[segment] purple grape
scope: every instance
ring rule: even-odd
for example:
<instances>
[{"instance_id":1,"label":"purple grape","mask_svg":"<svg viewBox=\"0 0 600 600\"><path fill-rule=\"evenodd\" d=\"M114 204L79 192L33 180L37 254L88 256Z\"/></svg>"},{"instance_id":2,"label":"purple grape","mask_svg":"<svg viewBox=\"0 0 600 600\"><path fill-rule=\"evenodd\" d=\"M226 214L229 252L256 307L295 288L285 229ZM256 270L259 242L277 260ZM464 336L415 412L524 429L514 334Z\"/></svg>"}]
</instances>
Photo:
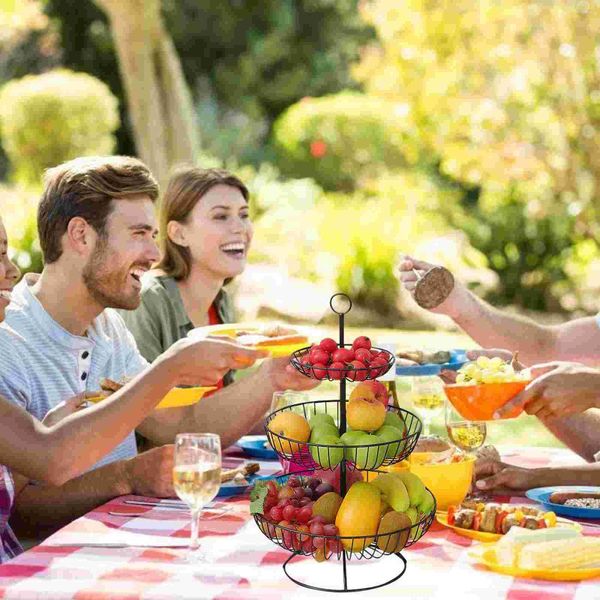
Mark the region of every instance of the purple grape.
<instances>
[{"instance_id":1,"label":"purple grape","mask_svg":"<svg viewBox=\"0 0 600 600\"><path fill-rule=\"evenodd\" d=\"M312 490L318 487L321 483L321 480L322 479L314 477L316 478L310 478L308 482L308 484Z\"/></svg>"},{"instance_id":2,"label":"purple grape","mask_svg":"<svg viewBox=\"0 0 600 600\"><path fill-rule=\"evenodd\" d=\"M302 488L304 492L304 496L311 499L311 500L315 498L315 494L313 489L309 487L306 487Z\"/></svg>"},{"instance_id":3,"label":"purple grape","mask_svg":"<svg viewBox=\"0 0 600 600\"><path fill-rule=\"evenodd\" d=\"M334 491L334 490L333 486L329 483L327 482L323 482L315 489L315 493L317 498L329 492Z\"/></svg>"}]
</instances>

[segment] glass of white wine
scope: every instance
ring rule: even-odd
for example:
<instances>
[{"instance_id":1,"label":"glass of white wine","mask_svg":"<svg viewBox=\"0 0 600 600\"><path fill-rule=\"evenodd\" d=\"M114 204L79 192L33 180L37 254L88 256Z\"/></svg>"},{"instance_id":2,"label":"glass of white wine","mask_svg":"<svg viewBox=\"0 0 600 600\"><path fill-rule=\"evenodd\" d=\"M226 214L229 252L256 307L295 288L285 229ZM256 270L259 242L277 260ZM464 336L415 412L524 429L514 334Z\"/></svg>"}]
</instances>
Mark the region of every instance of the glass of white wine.
<instances>
[{"instance_id":1,"label":"glass of white wine","mask_svg":"<svg viewBox=\"0 0 600 600\"><path fill-rule=\"evenodd\" d=\"M423 421L423 430L422 435L427 436L430 432L430 424L434 416L439 415L443 411L446 399L442 381L438 376L421 376L419 377L414 377L412 381L412 388L411 399L413 404L417 409Z\"/></svg>"},{"instance_id":2,"label":"glass of white wine","mask_svg":"<svg viewBox=\"0 0 600 600\"><path fill-rule=\"evenodd\" d=\"M278 391L273 393L270 411L272 413L280 409L286 408L290 406L311 401L308 393L286 390L284 391ZM288 473L290 469L290 462L280 456L278 458L284 473ZM297 409L298 414L305 416L304 406ZM268 441L264 444L269 448L271 447Z\"/></svg>"},{"instance_id":3,"label":"glass of white wine","mask_svg":"<svg viewBox=\"0 0 600 600\"><path fill-rule=\"evenodd\" d=\"M446 428L449 438L454 445L469 454L473 454L484 444L487 434L487 429L485 421L473 421L467 420L456 411L450 402L446 402L445 419Z\"/></svg>"},{"instance_id":4,"label":"glass of white wine","mask_svg":"<svg viewBox=\"0 0 600 600\"><path fill-rule=\"evenodd\" d=\"M203 433L196 434L180 434L176 436L175 444L173 478L175 491L179 498L190 507L191 515L191 534L188 559L194 562L208 562L208 557L199 550L198 536L200 515L203 507L215 498L219 490L221 482L221 449L220 438L217 434Z\"/></svg>"}]
</instances>

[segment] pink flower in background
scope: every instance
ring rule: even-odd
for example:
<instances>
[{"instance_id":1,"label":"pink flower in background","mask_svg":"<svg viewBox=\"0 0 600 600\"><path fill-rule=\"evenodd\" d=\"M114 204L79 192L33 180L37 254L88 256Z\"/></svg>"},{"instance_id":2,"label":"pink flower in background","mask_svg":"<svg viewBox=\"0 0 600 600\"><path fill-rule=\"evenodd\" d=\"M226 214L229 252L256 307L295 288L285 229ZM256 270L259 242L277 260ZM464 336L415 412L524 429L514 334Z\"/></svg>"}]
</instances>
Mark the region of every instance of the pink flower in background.
<instances>
[{"instance_id":1,"label":"pink flower in background","mask_svg":"<svg viewBox=\"0 0 600 600\"><path fill-rule=\"evenodd\" d=\"M321 158L326 155L327 151L327 145L324 141L320 140L316 140L310 143L310 152L313 157L317 158Z\"/></svg>"}]
</instances>

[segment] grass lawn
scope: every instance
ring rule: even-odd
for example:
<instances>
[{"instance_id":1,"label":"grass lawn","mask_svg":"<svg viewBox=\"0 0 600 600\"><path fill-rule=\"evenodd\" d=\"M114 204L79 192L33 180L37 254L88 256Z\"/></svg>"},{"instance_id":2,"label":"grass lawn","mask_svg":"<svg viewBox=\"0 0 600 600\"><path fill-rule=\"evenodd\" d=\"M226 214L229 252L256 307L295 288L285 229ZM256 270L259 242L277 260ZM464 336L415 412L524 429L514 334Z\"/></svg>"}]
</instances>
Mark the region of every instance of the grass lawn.
<instances>
[{"instance_id":1,"label":"grass lawn","mask_svg":"<svg viewBox=\"0 0 600 600\"><path fill-rule=\"evenodd\" d=\"M422 349L478 348L478 346L466 335L456 332L406 331L387 329L356 328L346 327L346 341L351 341L359 335L369 335L376 343L393 342L399 347ZM486 443L490 444L530 446L563 447L561 443L539 423L536 418L527 415L523 415L516 419L487 423L488 434ZM410 397L411 378L396 378L400 406L418 414L418 410L414 409ZM315 399L335 399L338 395L338 384L326 381L309 394ZM434 418L431 429L433 433L446 437L443 414ZM337 338L337 327L314 327L316 336Z\"/></svg>"}]
</instances>

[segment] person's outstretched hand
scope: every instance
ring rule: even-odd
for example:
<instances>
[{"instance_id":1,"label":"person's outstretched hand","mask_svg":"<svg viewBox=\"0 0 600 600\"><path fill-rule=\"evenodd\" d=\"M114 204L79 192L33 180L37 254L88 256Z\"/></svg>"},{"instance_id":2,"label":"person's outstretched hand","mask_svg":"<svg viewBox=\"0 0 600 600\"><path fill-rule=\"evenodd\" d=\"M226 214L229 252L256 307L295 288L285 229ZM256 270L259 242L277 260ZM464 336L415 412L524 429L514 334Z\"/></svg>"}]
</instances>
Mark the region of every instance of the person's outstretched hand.
<instances>
[{"instance_id":1,"label":"person's outstretched hand","mask_svg":"<svg viewBox=\"0 0 600 600\"><path fill-rule=\"evenodd\" d=\"M583 412L590 408L600 407L600 371L596 369L577 363L555 362L537 365L531 368L533 379L524 390L497 411L499 419L509 413L516 407L523 407L528 414L534 415L542 420L570 415Z\"/></svg>"}]
</instances>

